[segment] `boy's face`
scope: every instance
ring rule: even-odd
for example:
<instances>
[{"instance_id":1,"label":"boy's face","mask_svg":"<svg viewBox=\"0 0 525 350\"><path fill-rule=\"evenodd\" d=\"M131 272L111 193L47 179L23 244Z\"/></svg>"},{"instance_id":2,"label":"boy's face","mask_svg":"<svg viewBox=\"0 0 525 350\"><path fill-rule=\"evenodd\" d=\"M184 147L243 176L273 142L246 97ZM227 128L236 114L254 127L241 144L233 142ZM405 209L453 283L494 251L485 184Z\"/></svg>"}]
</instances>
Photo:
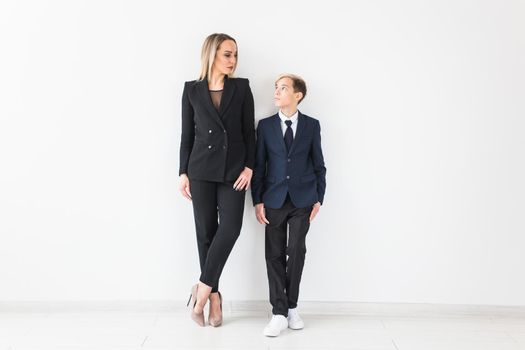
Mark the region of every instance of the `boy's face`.
<instances>
[{"instance_id":1,"label":"boy's face","mask_svg":"<svg viewBox=\"0 0 525 350\"><path fill-rule=\"evenodd\" d=\"M294 92L292 79L286 77L277 81L275 85L275 90L274 94L275 106L281 108L296 107L300 98L301 100L302 93L298 92Z\"/></svg>"}]
</instances>

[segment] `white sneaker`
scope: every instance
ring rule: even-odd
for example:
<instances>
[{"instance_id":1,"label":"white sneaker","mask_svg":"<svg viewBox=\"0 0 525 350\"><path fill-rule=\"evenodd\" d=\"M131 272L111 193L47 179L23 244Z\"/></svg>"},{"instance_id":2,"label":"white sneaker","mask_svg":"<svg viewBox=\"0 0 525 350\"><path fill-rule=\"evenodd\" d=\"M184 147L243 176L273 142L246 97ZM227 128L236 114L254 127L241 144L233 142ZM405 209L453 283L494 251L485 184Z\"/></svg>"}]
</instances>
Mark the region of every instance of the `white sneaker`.
<instances>
[{"instance_id":1,"label":"white sneaker","mask_svg":"<svg viewBox=\"0 0 525 350\"><path fill-rule=\"evenodd\" d=\"M300 316L299 315L296 308L292 309L288 309L288 316L287 321L288 319L288 327L294 330L304 329L304 323Z\"/></svg>"},{"instance_id":2,"label":"white sneaker","mask_svg":"<svg viewBox=\"0 0 525 350\"><path fill-rule=\"evenodd\" d=\"M272 318L265 328L263 334L266 336L271 337L275 337L279 335L281 331L286 329L288 327L288 323L286 317L282 315L273 315Z\"/></svg>"}]
</instances>

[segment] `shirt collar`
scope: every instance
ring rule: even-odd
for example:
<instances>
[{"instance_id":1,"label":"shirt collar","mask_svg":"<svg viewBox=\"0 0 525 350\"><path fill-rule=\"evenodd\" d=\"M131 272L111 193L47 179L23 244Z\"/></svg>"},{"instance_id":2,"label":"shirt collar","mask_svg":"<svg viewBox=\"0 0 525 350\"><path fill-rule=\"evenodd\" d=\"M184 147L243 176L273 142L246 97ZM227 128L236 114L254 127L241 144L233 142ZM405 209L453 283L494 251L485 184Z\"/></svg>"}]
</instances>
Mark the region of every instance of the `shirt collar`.
<instances>
[{"instance_id":1,"label":"shirt collar","mask_svg":"<svg viewBox=\"0 0 525 350\"><path fill-rule=\"evenodd\" d=\"M284 115L280 109L278 114L280 118L283 123L287 120L293 121L292 122L292 124L296 123L297 119L298 119L298 115L299 111L298 110L290 117L289 118Z\"/></svg>"}]
</instances>

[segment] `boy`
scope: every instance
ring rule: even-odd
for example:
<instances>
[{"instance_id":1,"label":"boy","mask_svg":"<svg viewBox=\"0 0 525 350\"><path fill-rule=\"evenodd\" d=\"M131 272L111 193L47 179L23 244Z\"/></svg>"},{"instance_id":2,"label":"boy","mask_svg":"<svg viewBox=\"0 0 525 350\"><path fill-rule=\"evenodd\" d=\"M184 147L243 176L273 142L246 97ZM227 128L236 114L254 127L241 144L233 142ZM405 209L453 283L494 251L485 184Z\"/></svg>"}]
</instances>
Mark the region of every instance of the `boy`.
<instances>
[{"instance_id":1,"label":"boy","mask_svg":"<svg viewBox=\"0 0 525 350\"><path fill-rule=\"evenodd\" d=\"M306 84L301 77L291 74L282 74L276 81L274 94L275 104L279 109L279 113L259 121L257 132L256 158L252 182L252 196L258 222L265 225L265 254L269 284L270 302L272 306L272 318L264 330L264 335L276 337L286 328L302 329L304 324L296 310L300 283L306 251L305 240L311 221L315 218L323 201L326 184L325 177L326 171L321 147L320 124L317 120L301 113L296 108L306 95Z\"/></svg>"}]
</instances>

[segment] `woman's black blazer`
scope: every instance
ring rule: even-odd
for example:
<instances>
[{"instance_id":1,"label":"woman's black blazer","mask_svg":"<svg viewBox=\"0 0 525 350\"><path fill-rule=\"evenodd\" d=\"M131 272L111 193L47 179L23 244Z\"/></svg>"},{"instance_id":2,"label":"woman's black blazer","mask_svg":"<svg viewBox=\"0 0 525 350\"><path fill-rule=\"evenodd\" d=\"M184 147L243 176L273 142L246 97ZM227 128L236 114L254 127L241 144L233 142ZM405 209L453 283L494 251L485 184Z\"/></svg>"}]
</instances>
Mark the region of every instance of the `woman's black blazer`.
<instances>
[{"instance_id":1,"label":"woman's black blazer","mask_svg":"<svg viewBox=\"0 0 525 350\"><path fill-rule=\"evenodd\" d=\"M245 166L253 169L255 153L254 102L247 78L226 78L220 103L219 110L214 107L209 91L207 78L201 81L190 81L185 83L182 99L182 123L180 153L180 165L179 174L187 173L189 179L220 182L228 182L235 181Z\"/></svg>"}]
</instances>

